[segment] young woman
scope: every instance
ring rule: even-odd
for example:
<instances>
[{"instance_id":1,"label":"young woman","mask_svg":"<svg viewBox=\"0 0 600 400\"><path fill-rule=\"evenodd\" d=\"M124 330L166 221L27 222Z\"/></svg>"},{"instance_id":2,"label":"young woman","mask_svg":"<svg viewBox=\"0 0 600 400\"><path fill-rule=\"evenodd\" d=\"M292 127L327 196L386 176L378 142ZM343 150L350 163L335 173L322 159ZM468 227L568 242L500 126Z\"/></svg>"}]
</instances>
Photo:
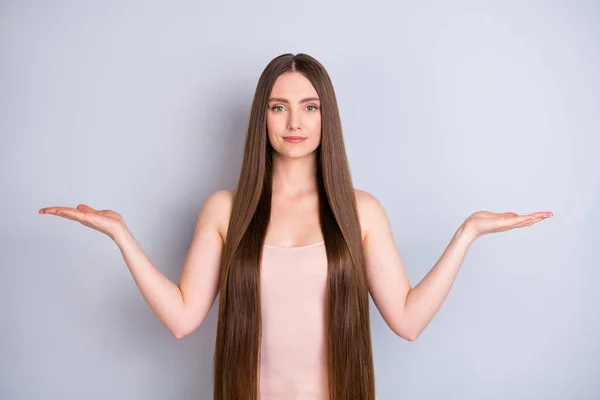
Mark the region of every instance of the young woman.
<instances>
[{"instance_id":1,"label":"young woman","mask_svg":"<svg viewBox=\"0 0 600 400\"><path fill-rule=\"evenodd\" d=\"M136 283L152 310L176 338L191 334L202 322L220 290L220 297L214 367L214 400L299 399L375 400L375 383L372 357L368 300L370 294L387 325L399 336L414 341L436 314L448 294L468 249L474 240L483 235L531 225L551 216L552 212L539 212L523 216L513 213L478 212L468 217L458 229L439 261L418 285L411 288L384 209L374 196L353 187L347 160L334 88L324 67L311 56L299 53L279 55L268 64L259 79L252 106L240 177L235 191L221 190L209 196L198 216L195 232L179 285L168 280L150 261L119 214L110 210L96 210L86 205L43 208L40 212L74 220L108 235L118 245Z\"/></svg>"}]
</instances>

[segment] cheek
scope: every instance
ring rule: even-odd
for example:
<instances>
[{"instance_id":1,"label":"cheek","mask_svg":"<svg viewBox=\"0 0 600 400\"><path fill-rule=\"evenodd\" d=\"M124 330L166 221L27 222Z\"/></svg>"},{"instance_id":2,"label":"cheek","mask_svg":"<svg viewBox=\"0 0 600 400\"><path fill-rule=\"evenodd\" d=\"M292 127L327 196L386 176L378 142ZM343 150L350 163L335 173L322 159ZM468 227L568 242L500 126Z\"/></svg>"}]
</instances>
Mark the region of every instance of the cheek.
<instances>
[{"instance_id":1,"label":"cheek","mask_svg":"<svg viewBox=\"0 0 600 400\"><path fill-rule=\"evenodd\" d=\"M319 118L311 122L310 127L311 132L316 135L320 135L321 131L321 119Z\"/></svg>"},{"instance_id":2,"label":"cheek","mask_svg":"<svg viewBox=\"0 0 600 400\"><path fill-rule=\"evenodd\" d=\"M277 128L272 119L268 118L267 119L267 124L266 122L267 132L267 136L270 137L274 134L273 133L277 131Z\"/></svg>"},{"instance_id":3,"label":"cheek","mask_svg":"<svg viewBox=\"0 0 600 400\"><path fill-rule=\"evenodd\" d=\"M267 128L270 134L271 133L276 133L282 129L282 123L281 119L269 117L267 117Z\"/></svg>"}]
</instances>

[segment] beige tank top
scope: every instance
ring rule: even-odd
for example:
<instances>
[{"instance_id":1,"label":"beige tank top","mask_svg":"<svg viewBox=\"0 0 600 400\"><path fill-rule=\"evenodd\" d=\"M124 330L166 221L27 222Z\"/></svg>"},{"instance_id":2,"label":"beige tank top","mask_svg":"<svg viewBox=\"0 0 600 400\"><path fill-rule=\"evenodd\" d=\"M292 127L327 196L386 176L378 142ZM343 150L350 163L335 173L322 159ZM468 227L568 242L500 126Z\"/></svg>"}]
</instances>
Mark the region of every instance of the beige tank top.
<instances>
[{"instance_id":1,"label":"beige tank top","mask_svg":"<svg viewBox=\"0 0 600 400\"><path fill-rule=\"evenodd\" d=\"M268 245L264 246L261 270L262 337L260 365L260 400L328 400L328 393L326 359L325 316L325 301L327 270L327 259L324 241L305 246L288 248Z\"/></svg>"}]
</instances>

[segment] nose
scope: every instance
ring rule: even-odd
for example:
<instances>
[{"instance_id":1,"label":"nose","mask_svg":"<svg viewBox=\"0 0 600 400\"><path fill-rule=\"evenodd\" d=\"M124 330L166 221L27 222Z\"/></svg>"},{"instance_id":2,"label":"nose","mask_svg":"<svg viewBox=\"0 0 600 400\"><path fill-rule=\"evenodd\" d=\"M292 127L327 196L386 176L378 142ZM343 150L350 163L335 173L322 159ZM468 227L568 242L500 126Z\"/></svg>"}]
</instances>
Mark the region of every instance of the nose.
<instances>
[{"instance_id":1,"label":"nose","mask_svg":"<svg viewBox=\"0 0 600 400\"><path fill-rule=\"evenodd\" d=\"M296 130L298 127L298 118L295 111L292 111L288 114L290 115L288 123L288 129L291 130Z\"/></svg>"}]
</instances>

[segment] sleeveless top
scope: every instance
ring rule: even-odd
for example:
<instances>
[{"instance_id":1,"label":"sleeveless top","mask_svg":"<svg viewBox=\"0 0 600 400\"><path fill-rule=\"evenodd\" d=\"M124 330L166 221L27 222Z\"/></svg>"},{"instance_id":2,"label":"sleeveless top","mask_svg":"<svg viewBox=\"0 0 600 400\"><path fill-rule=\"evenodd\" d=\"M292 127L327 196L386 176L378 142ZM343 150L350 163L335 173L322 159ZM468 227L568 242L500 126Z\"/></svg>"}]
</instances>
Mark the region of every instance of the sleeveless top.
<instances>
[{"instance_id":1,"label":"sleeveless top","mask_svg":"<svg viewBox=\"0 0 600 400\"><path fill-rule=\"evenodd\" d=\"M328 400L328 383L326 362L325 311L325 300L327 276L327 259L324 241L309 245L289 248L264 245L261 267L261 291L262 337L260 363L260 400Z\"/></svg>"}]
</instances>

